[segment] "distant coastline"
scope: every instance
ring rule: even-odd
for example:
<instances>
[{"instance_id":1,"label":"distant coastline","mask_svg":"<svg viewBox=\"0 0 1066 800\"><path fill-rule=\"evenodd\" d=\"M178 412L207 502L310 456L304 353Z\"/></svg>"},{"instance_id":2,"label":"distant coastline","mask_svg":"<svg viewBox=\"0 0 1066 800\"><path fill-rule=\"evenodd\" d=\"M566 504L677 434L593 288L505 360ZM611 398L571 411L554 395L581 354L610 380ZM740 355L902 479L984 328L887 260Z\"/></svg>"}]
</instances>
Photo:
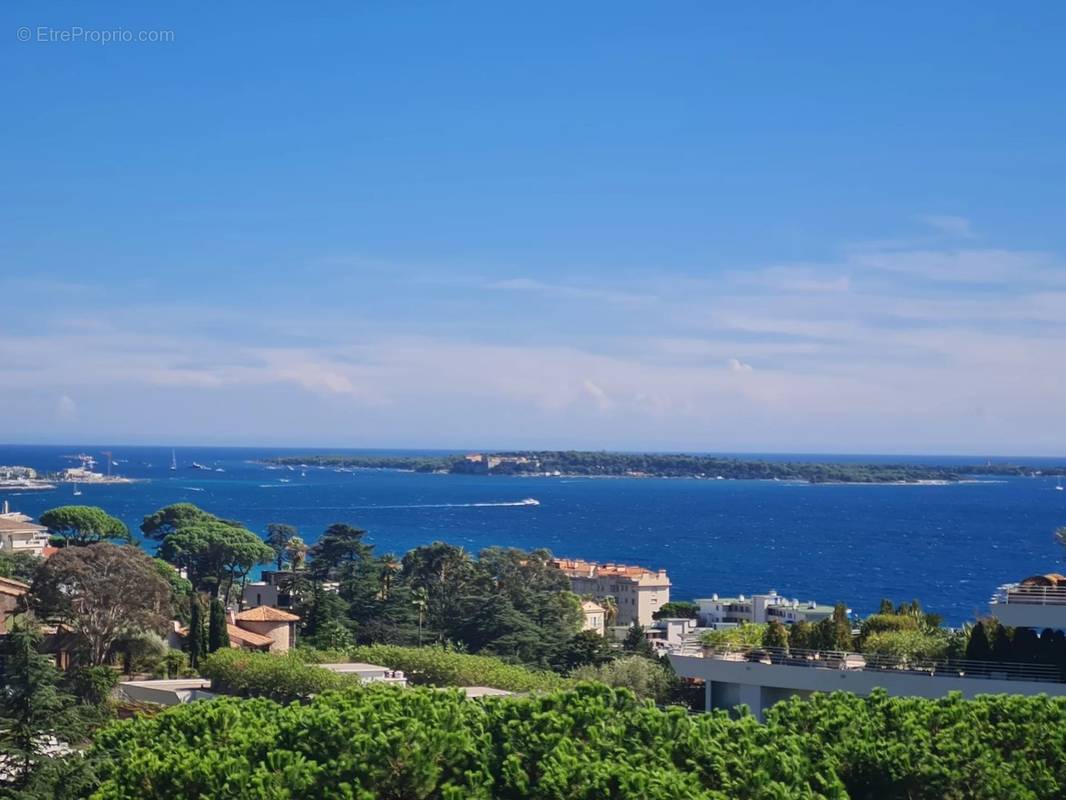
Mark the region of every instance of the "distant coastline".
<instances>
[{"instance_id":1,"label":"distant coastline","mask_svg":"<svg viewBox=\"0 0 1066 800\"><path fill-rule=\"evenodd\" d=\"M979 476L1006 477L1066 476L1066 466L1041 467L1007 464L944 465L818 463L740 459L686 454L638 454L580 451L511 451L439 456L384 456L329 454L286 455L265 459L262 463L279 467L318 467L338 469L389 469L429 473L566 477L686 478L708 480L768 480L801 482L815 484L870 484L941 485Z\"/></svg>"}]
</instances>

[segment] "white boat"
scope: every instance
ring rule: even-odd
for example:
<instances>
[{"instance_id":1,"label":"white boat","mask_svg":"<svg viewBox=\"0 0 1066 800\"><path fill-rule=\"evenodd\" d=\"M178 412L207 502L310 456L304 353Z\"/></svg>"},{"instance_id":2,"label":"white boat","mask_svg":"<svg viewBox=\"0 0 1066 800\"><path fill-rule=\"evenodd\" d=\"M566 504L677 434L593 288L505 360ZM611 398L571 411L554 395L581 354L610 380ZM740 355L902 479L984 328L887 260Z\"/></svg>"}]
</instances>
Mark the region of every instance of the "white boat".
<instances>
[{"instance_id":1,"label":"white boat","mask_svg":"<svg viewBox=\"0 0 1066 800\"><path fill-rule=\"evenodd\" d=\"M73 495L76 496L80 496L83 494L79 487L78 487L77 483L74 483L74 488Z\"/></svg>"},{"instance_id":2,"label":"white boat","mask_svg":"<svg viewBox=\"0 0 1066 800\"><path fill-rule=\"evenodd\" d=\"M221 467L216 467L214 471L217 473L224 473L225 469Z\"/></svg>"},{"instance_id":3,"label":"white boat","mask_svg":"<svg viewBox=\"0 0 1066 800\"><path fill-rule=\"evenodd\" d=\"M519 505L528 506L539 506L540 504L539 500L532 498L526 498L520 501L519 500Z\"/></svg>"},{"instance_id":4,"label":"white boat","mask_svg":"<svg viewBox=\"0 0 1066 800\"><path fill-rule=\"evenodd\" d=\"M176 457L176 451L172 450L172 459L171 464L169 469L172 471L176 471L178 467Z\"/></svg>"},{"instance_id":5,"label":"white boat","mask_svg":"<svg viewBox=\"0 0 1066 800\"><path fill-rule=\"evenodd\" d=\"M307 475L306 471L304 471L302 470L300 474L301 477L306 477Z\"/></svg>"},{"instance_id":6,"label":"white boat","mask_svg":"<svg viewBox=\"0 0 1066 800\"><path fill-rule=\"evenodd\" d=\"M1060 477L1057 484L1055 488L1055 490L1060 491L1064 491L1064 486L1063 488L1061 477Z\"/></svg>"}]
</instances>

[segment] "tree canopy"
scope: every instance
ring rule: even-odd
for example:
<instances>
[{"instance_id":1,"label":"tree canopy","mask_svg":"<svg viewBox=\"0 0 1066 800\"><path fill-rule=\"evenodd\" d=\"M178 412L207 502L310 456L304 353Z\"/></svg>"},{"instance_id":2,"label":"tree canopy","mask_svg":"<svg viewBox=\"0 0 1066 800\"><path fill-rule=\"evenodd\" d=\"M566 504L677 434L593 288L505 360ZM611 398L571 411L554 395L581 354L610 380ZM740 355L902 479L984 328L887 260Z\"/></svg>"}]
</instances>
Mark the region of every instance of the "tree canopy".
<instances>
[{"instance_id":1,"label":"tree canopy","mask_svg":"<svg viewBox=\"0 0 1066 800\"><path fill-rule=\"evenodd\" d=\"M162 632L171 614L172 591L151 558L137 548L102 542L81 547L65 548L48 559L36 573L29 596L32 607L43 617L61 620L77 634L83 643L88 663L95 666L104 663L113 645L124 635L146 631Z\"/></svg>"},{"instance_id":2,"label":"tree canopy","mask_svg":"<svg viewBox=\"0 0 1066 800\"><path fill-rule=\"evenodd\" d=\"M159 549L160 556L169 562L186 570L190 580L198 591L221 592L227 599L235 582L243 580L256 565L270 562L274 556L273 551L254 532L214 518L182 526L165 537Z\"/></svg>"},{"instance_id":3,"label":"tree canopy","mask_svg":"<svg viewBox=\"0 0 1066 800\"><path fill-rule=\"evenodd\" d=\"M85 545L110 540L131 541L131 534L125 523L109 514L102 509L94 506L70 505L52 509L43 513L40 517L40 523L46 527L53 536L60 537L66 545Z\"/></svg>"}]
</instances>

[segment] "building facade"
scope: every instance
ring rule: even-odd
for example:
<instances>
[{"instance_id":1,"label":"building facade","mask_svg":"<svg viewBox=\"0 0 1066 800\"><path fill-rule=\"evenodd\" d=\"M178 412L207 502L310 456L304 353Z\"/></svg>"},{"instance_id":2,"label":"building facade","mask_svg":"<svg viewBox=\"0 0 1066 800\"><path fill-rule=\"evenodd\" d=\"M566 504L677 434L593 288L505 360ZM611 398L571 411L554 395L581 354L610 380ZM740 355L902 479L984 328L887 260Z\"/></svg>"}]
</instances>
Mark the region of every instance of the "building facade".
<instances>
[{"instance_id":1,"label":"building facade","mask_svg":"<svg viewBox=\"0 0 1066 800\"><path fill-rule=\"evenodd\" d=\"M18 553L27 553L39 557L43 556L48 545L49 535L47 528L33 522L32 517L16 512L11 512L5 500L0 515L0 551L11 554Z\"/></svg>"},{"instance_id":2,"label":"building facade","mask_svg":"<svg viewBox=\"0 0 1066 800\"><path fill-rule=\"evenodd\" d=\"M596 632L599 636L604 636L606 631L606 611L603 607L596 603L591 601L582 602L583 622L582 631L590 630Z\"/></svg>"},{"instance_id":3,"label":"building facade","mask_svg":"<svg viewBox=\"0 0 1066 800\"><path fill-rule=\"evenodd\" d=\"M612 563L602 564L582 560L558 559L552 563L568 577L571 589L575 594L594 597L598 602L612 596L616 610L616 625L638 624L649 627L653 622L652 615L670 600L670 583L665 570L654 571L638 566L617 565Z\"/></svg>"},{"instance_id":4,"label":"building facade","mask_svg":"<svg viewBox=\"0 0 1066 800\"><path fill-rule=\"evenodd\" d=\"M708 598L697 599L698 615L701 626L712 628L725 628L743 624L767 623L775 620L787 625L793 624L802 620L813 624L831 616L834 607L810 601L801 601L783 597L772 590L768 593L749 596L721 597L715 594Z\"/></svg>"}]
</instances>

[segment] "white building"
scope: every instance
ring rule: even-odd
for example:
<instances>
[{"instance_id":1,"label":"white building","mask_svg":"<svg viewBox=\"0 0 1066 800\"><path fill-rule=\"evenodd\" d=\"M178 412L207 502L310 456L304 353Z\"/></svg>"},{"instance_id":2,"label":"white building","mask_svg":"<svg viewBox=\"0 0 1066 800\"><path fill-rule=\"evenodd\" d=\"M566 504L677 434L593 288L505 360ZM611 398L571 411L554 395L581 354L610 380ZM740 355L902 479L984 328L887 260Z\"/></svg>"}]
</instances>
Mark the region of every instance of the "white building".
<instances>
[{"instance_id":1,"label":"white building","mask_svg":"<svg viewBox=\"0 0 1066 800\"><path fill-rule=\"evenodd\" d=\"M680 677L705 681L705 709L730 709L743 704L759 717L773 704L793 696L807 697L814 692L844 691L866 696L878 687L891 695L939 698L956 691L969 698L982 694L1008 694L1066 696L1066 686L1055 667L968 662L911 668L877 668L866 660L871 657L855 654L834 654L830 657L812 658L809 653L773 651L769 648L751 648L746 652L715 652L707 648L701 653L672 653L669 660Z\"/></svg>"},{"instance_id":2,"label":"white building","mask_svg":"<svg viewBox=\"0 0 1066 800\"><path fill-rule=\"evenodd\" d=\"M652 571L640 566L629 566L610 563L602 564L582 560L558 559L551 563L569 577L571 591L579 595L589 595L600 601L607 597L613 597L617 611L616 623L620 625L640 624L646 627L653 624L652 615L670 599L670 583L665 570Z\"/></svg>"},{"instance_id":3,"label":"white building","mask_svg":"<svg viewBox=\"0 0 1066 800\"><path fill-rule=\"evenodd\" d=\"M990 604L990 612L1001 624L1013 627L1025 627L1040 630L1047 628L1055 630L1066 630L1066 577L1056 572L1024 579L1018 583L1000 587Z\"/></svg>"},{"instance_id":4,"label":"white building","mask_svg":"<svg viewBox=\"0 0 1066 800\"><path fill-rule=\"evenodd\" d=\"M695 599L698 609L698 617L701 625L710 628L725 628L747 623L765 623L776 620L788 625L803 620L813 624L832 615L834 607L810 601L802 602L796 599L787 599L772 589L769 593L734 597L720 597L715 593L709 598Z\"/></svg>"},{"instance_id":5,"label":"white building","mask_svg":"<svg viewBox=\"0 0 1066 800\"><path fill-rule=\"evenodd\" d=\"M48 529L33 522L31 517L17 512L10 511L7 501L3 501L3 510L0 514L0 551L8 553L29 553L38 557L43 556L49 541Z\"/></svg>"}]
</instances>

